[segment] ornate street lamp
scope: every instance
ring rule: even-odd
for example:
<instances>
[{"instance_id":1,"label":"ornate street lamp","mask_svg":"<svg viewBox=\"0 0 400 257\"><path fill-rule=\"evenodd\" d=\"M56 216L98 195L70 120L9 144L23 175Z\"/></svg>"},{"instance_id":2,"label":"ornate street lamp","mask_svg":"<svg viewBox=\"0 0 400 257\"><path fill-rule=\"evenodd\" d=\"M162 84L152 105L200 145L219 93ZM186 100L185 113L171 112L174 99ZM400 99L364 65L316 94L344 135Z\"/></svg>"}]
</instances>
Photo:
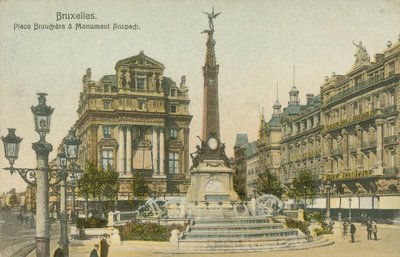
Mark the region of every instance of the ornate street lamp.
<instances>
[{"instance_id":1,"label":"ornate street lamp","mask_svg":"<svg viewBox=\"0 0 400 257\"><path fill-rule=\"evenodd\" d=\"M63 141L63 145L65 150L68 161L70 161L72 165L72 173L70 181L70 185L72 192L72 207L71 216L72 224L75 224L76 220L75 199L75 192L76 186L75 173L80 172L80 169L77 167L76 162L78 158L78 153L80 142L80 141L75 134L76 130L73 126L68 132L67 138L66 136Z\"/></svg>"},{"instance_id":2,"label":"ornate street lamp","mask_svg":"<svg viewBox=\"0 0 400 257\"><path fill-rule=\"evenodd\" d=\"M50 132L51 116L54 110L55 109L51 107L46 105L46 98L47 94L45 93L37 93L39 102L37 106L31 106L31 109L34 115L35 127L35 131L40 135L40 139L44 141L46 134Z\"/></svg>"},{"instance_id":3,"label":"ornate street lamp","mask_svg":"<svg viewBox=\"0 0 400 257\"><path fill-rule=\"evenodd\" d=\"M22 140L22 138L16 136L15 133L16 129L12 128L8 128L8 135L5 137L1 137L2 141L3 141L4 147L5 156L8 160L10 164L12 167L15 161L18 157L19 150L19 146Z\"/></svg>"},{"instance_id":4,"label":"ornate street lamp","mask_svg":"<svg viewBox=\"0 0 400 257\"><path fill-rule=\"evenodd\" d=\"M66 136L63 141L66 154L68 160L74 163L77 160L78 156L78 150L80 142L80 140L76 137L75 133L76 129L75 128L71 128L68 132L67 138Z\"/></svg>"},{"instance_id":5,"label":"ornate street lamp","mask_svg":"<svg viewBox=\"0 0 400 257\"><path fill-rule=\"evenodd\" d=\"M48 156L52 149L52 145L46 142L45 139L46 134L50 132L51 115L55 109L46 105L46 93L37 93L39 102L37 106L32 106L31 109L34 115L35 130L39 135L41 139L37 142L32 144L32 147L36 153L37 163L36 168L15 168L13 165L18 156L19 148L22 139L15 135L15 129L9 129L9 133L6 137L2 137L5 151L5 156L8 160L10 164L10 167L4 169L9 170L11 174L18 172L21 177L30 185L36 186L36 255L39 257L50 257L50 232L49 209L49 176L56 175L48 168Z\"/></svg>"}]
</instances>

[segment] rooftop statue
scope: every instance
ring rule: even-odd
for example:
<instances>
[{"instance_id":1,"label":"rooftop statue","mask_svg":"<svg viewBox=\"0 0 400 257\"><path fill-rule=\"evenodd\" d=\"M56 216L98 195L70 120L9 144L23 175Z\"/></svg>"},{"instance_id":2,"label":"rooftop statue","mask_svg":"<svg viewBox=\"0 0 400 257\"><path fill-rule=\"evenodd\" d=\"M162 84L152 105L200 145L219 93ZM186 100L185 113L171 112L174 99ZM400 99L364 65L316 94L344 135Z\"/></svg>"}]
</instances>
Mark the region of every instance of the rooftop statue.
<instances>
[{"instance_id":1,"label":"rooftop statue","mask_svg":"<svg viewBox=\"0 0 400 257\"><path fill-rule=\"evenodd\" d=\"M206 14L207 14L209 21L209 30L213 32L214 31L214 27L213 20L214 19L220 14L221 14L221 12L217 13L214 12L214 8L213 6L212 11L211 13L203 12Z\"/></svg>"},{"instance_id":2,"label":"rooftop statue","mask_svg":"<svg viewBox=\"0 0 400 257\"><path fill-rule=\"evenodd\" d=\"M366 46L363 46L361 41L360 40L359 44L355 44L353 40L353 46L354 44L357 48L357 50L354 56L356 57L355 65L357 66L360 65L365 64L370 62L370 58L368 53L365 47Z\"/></svg>"}]
</instances>

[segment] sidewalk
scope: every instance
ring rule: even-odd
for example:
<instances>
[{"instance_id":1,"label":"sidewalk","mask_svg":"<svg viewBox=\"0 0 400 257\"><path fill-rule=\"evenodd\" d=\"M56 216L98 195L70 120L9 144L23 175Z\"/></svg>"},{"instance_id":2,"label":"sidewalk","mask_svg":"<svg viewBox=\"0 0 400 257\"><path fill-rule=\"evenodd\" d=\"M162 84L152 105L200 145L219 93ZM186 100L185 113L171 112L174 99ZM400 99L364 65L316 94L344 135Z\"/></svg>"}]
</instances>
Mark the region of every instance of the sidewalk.
<instances>
[{"instance_id":1,"label":"sidewalk","mask_svg":"<svg viewBox=\"0 0 400 257\"><path fill-rule=\"evenodd\" d=\"M374 257L378 256L393 257L397 257L400 250L400 244L397 242L400 237L400 230L398 226L382 225L378 227L378 240L367 240L366 227L356 223L356 230L355 243L350 243L350 236L342 238L341 233L333 235L325 235L325 237L336 242L332 245L323 247L302 250L286 251L262 252L230 253L201 254L173 253L174 249L168 242L136 241L132 241L122 242L121 246L110 246L109 257L173 257L177 256L181 257L191 256L200 257L231 257L240 257L244 256L249 257L268 257L272 256L277 257L318 257L323 255L325 257ZM95 244L99 243L100 239L84 240L85 241L75 240L71 241L70 248L70 257L88 257ZM51 255L52 257L57 246L57 238L51 241ZM34 251L26 257L36 257Z\"/></svg>"}]
</instances>

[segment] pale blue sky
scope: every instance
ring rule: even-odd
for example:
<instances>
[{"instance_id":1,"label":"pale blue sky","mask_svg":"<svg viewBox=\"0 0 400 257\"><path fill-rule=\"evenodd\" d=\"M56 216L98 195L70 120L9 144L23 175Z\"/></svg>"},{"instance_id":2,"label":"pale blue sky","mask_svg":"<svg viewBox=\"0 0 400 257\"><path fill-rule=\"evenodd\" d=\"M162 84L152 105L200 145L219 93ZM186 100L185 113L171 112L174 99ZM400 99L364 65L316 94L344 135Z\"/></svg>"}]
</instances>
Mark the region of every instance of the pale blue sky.
<instances>
[{"instance_id":1,"label":"pale blue sky","mask_svg":"<svg viewBox=\"0 0 400 257\"><path fill-rule=\"evenodd\" d=\"M192 116L190 144L192 149L198 143L195 136L201 134L202 90L203 81L201 68L204 62L206 36L199 33L209 26L204 11L210 11L212 6L221 14L215 21L215 31L217 61L220 66L219 83L220 92L221 138L227 145L227 152L231 155L236 133L249 133L249 140L256 140L260 113L264 105L266 118L270 116L276 96L275 87L279 80L279 100L284 107L287 103L289 90L293 83L292 68L296 63L296 85L300 92L300 99L304 103L306 92L317 94L325 76L333 72L344 74L349 71L354 61L355 48L351 41L362 41L372 57L385 49L387 40L396 42L400 33L400 1L353 0L341 1L231 1L121 1L0 1L0 135L6 136L8 127L15 127L19 136L24 138L20 151L20 156L15 165L19 167L35 167L35 155L30 145L39 139L33 128L33 118L29 107L37 103L36 92L48 92L48 104L55 107L51 131L46 140L56 146L77 118L76 112L81 85L81 78L87 67L92 67L92 78L97 80L104 74L114 74L114 65L118 60L138 54L141 49L149 56L163 63L166 67L165 75L179 83L181 75L186 75L191 100L190 111ZM73 30L53 31L13 30L14 23L31 24L36 23L47 24L56 22L56 14L59 10L64 13L77 12L95 13L97 21L75 20L58 21L63 24L80 22L87 23L137 23L141 29L137 31L77 31ZM9 176L4 170L0 175L0 192L16 187L20 190L26 187L18 175ZM1 146L0 168L8 166Z\"/></svg>"}]
</instances>

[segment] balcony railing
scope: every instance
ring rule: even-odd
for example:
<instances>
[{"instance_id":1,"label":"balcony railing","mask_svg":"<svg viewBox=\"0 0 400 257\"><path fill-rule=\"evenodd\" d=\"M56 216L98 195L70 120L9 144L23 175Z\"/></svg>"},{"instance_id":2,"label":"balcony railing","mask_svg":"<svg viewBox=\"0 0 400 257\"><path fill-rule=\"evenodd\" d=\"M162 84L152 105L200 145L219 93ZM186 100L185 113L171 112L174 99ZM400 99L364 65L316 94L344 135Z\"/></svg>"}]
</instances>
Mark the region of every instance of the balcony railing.
<instances>
[{"instance_id":1,"label":"balcony railing","mask_svg":"<svg viewBox=\"0 0 400 257\"><path fill-rule=\"evenodd\" d=\"M395 167L390 167L392 168L384 168L383 174L386 175L398 175L399 173L399 168Z\"/></svg>"},{"instance_id":2,"label":"balcony railing","mask_svg":"<svg viewBox=\"0 0 400 257\"><path fill-rule=\"evenodd\" d=\"M384 144L387 145L393 144L397 143L397 135L394 135L390 136L384 137Z\"/></svg>"},{"instance_id":3,"label":"balcony railing","mask_svg":"<svg viewBox=\"0 0 400 257\"><path fill-rule=\"evenodd\" d=\"M332 149L331 153L334 155L338 155L342 154L342 149L337 148L333 148L335 149Z\"/></svg>"},{"instance_id":4,"label":"balcony railing","mask_svg":"<svg viewBox=\"0 0 400 257\"><path fill-rule=\"evenodd\" d=\"M186 174L167 174L167 177L171 179L187 179L190 178L186 176Z\"/></svg>"},{"instance_id":5,"label":"balcony railing","mask_svg":"<svg viewBox=\"0 0 400 257\"><path fill-rule=\"evenodd\" d=\"M383 109L382 111L384 115L388 115L396 112L396 105L393 105L389 106Z\"/></svg>"},{"instance_id":6,"label":"balcony railing","mask_svg":"<svg viewBox=\"0 0 400 257\"><path fill-rule=\"evenodd\" d=\"M375 141L371 141L369 142L363 142L362 145L362 150L364 150L372 148L376 148L376 143Z\"/></svg>"}]
</instances>

